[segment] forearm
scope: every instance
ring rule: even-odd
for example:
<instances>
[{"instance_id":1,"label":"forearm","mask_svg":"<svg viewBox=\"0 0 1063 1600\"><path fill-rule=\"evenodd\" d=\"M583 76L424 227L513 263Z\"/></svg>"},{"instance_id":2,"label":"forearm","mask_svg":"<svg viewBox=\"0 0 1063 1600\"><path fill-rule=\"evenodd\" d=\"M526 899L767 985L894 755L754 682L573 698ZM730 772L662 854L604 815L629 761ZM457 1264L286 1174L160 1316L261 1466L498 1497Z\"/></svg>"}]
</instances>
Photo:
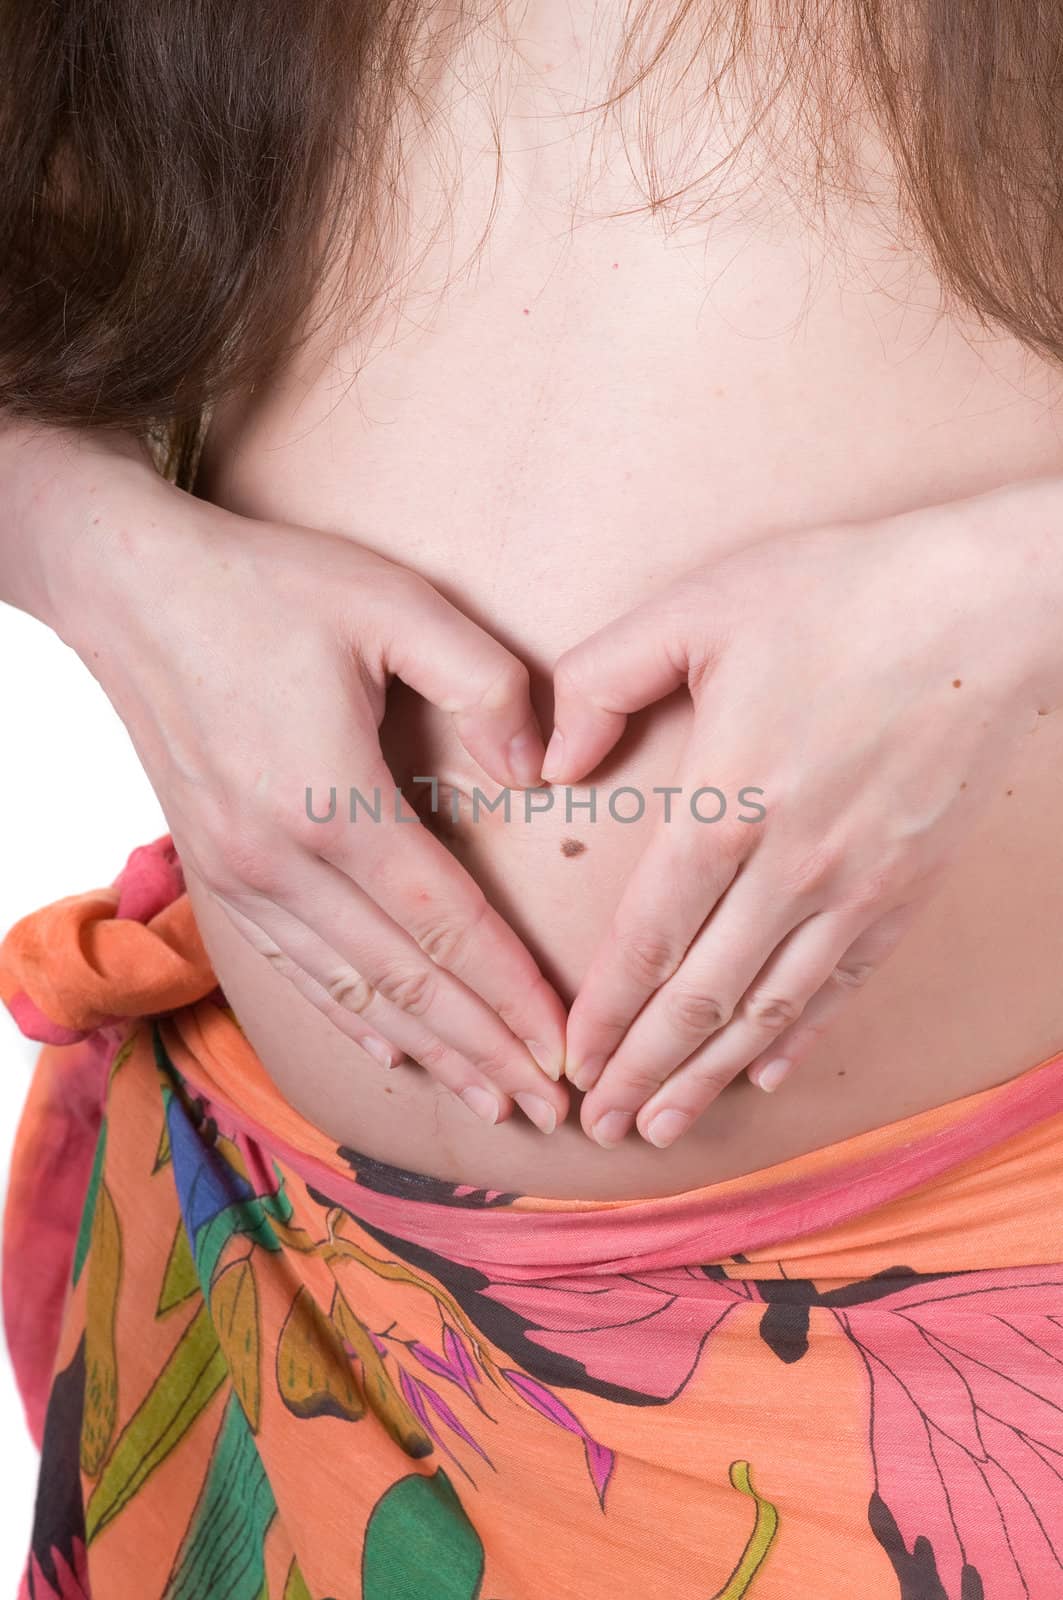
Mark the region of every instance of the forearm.
<instances>
[{"instance_id":1,"label":"forearm","mask_svg":"<svg viewBox=\"0 0 1063 1600\"><path fill-rule=\"evenodd\" d=\"M81 542L106 520L117 530L137 497L161 485L147 446L132 434L65 429L0 416L0 479L5 489L0 514L0 600L26 612L63 635L72 606L91 604L91 592L86 592L84 563L79 560Z\"/></svg>"}]
</instances>

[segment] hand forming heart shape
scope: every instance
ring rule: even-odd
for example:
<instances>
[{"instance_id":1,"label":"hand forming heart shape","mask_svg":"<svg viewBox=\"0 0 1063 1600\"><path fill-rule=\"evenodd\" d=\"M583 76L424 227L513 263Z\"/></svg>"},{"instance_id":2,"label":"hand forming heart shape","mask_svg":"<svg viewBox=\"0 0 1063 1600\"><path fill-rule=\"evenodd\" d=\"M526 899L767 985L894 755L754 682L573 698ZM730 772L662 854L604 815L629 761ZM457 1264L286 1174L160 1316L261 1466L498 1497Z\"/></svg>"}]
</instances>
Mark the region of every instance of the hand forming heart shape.
<instances>
[{"instance_id":1,"label":"hand forming heart shape","mask_svg":"<svg viewBox=\"0 0 1063 1600\"><path fill-rule=\"evenodd\" d=\"M616 743L629 715L687 683L694 703L694 719L676 783L686 794L712 781L729 793L756 778L766 815L755 825L739 816L705 828L685 804L659 822L570 1009L566 1042L566 1076L587 1094L580 1111L582 1126L606 1147L617 1144L633 1126L658 1147L672 1143L742 1069L770 1092L811 1048L848 997L882 964L966 837L1017 737L1062 696L1058 619L1063 551L1039 530L1038 511L1059 507L1059 486L1041 483L876 522L764 539L680 580L565 654L555 668L555 726L542 772L549 782L583 779Z\"/></svg>"}]
</instances>

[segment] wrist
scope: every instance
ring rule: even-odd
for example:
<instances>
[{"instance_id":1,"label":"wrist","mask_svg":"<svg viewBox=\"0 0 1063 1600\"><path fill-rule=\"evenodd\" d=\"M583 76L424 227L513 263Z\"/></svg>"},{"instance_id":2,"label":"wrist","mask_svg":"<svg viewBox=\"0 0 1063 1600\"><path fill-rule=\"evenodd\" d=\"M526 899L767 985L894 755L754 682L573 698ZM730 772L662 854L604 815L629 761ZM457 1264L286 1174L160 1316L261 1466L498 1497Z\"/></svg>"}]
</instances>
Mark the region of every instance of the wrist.
<instances>
[{"instance_id":1,"label":"wrist","mask_svg":"<svg viewBox=\"0 0 1063 1600\"><path fill-rule=\"evenodd\" d=\"M146 445L132 435L62 429L19 421L5 421L0 428L0 465L6 492L0 532L0 598L42 621L68 643L78 618L93 609L99 562L105 559L108 536L120 529L123 521L140 515L171 487L157 473Z\"/></svg>"}]
</instances>

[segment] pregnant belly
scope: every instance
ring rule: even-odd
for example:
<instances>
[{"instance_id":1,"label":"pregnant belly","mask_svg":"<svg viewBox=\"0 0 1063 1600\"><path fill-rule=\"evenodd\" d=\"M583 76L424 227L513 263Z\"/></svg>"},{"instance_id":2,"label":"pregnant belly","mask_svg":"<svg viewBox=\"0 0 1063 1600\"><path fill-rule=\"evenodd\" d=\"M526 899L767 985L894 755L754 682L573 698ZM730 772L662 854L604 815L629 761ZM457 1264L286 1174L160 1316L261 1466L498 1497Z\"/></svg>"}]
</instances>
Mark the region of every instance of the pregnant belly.
<instances>
[{"instance_id":1,"label":"pregnant belly","mask_svg":"<svg viewBox=\"0 0 1063 1600\"><path fill-rule=\"evenodd\" d=\"M967 339L966 324L938 316L939 287L917 262L902 267L888 219L858 211L835 218L845 249L819 256L818 234L782 204L768 229L730 218L684 246L628 221L554 231L542 173L528 205L514 203L493 239L492 269L454 287L434 316L419 300L394 339L382 336L351 386L348 355L310 352L286 382L222 409L208 441L202 493L237 513L341 533L421 575L527 664L545 729L551 720L550 673L559 654L692 570L770 532L862 522L1063 470L1057 377L1008 340ZM947 879L885 966L774 1098L739 1079L671 1149L658 1152L635 1135L609 1152L589 1142L575 1116L546 1137L517 1114L489 1129L417 1067L382 1071L249 950L199 884L189 887L220 979L264 1064L288 1099L331 1136L380 1159L458 1182L565 1197L651 1196L737 1175L1011 1077L1063 1046L1063 871L1058 838L1063 732L1041 717ZM576 991L654 821L564 809L472 822L467 794L482 780L440 716L399 689L390 700L381 738L398 782L433 773L467 801L435 819L441 836L526 943L566 1002ZM622 744L590 779L602 794L672 783L690 714L680 694L633 719ZM894 263L882 288L874 264Z\"/></svg>"},{"instance_id":2,"label":"pregnant belly","mask_svg":"<svg viewBox=\"0 0 1063 1600\"><path fill-rule=\"evenodd\" d=\"M1004 787L993 797L947 881L925 906L904 942L784 1088L770 1098L739 1077L673 1148L659 1152L633 1134L617 1150L601 1150L579 1128L576 1090L568 1120L546 1138L516 1113L505 1123L489 1129L414 1064L386 1071L336 1030L236 934L201 882L189 876L193 905L222 986L269 1073L292 1104L336 1140L385 1161L461 1183L554 1196L604 1199L669 1193L753 1170L1007 1079L1063 1048L1063 879L1058 842L1063 720L1048 716L1018 747ZM471 814L475 785L496 792L450 734L448 723L399 686L391 698L381 735L392 772L411 798L428 788L411 786L413 775L438 776L438 815L426 819L520 934L567 1004L571 999L655 820L622 821L637 809L636 795L671 782L689 723L689 700L678 695L634 719L619 749L573 796L568 815L563 791L555 791L552 806L526 816L515 793L508 822L502 812ZM585 804L592 786L598 798L593 822ZM546 708L541 680L535 697Z\"/></svg>"}]
</instances>

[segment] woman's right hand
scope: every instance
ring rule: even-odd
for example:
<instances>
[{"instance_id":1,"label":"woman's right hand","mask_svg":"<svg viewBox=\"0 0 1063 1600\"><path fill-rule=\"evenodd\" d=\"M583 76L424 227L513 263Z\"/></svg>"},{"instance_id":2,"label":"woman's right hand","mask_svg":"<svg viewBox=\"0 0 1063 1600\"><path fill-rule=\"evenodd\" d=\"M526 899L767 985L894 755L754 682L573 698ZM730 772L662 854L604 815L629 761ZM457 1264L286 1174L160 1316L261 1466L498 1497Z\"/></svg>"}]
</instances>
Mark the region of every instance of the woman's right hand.
<instances>
[{"instance_id":1,"label":"woman's right hand","mask_svg":"<svg viewBox=\"0 0 1063 1600\"><path fill-rule=\"evenodd\" d=\"M180 856L202 879L242 934L341 1030L383 1061L411 1057L490 1122L507 1117L515 1098L541 1127L566 1115L568 1091L561 1082L565 1010L525 947L473 880L402 799L398 805L378 734L391 675L452 716L458 735L474 759L501 785L536 785L543 750L523 664L419 577L340 535L244 518L191 496L129 462L101 467L77 508L77 533L65 543L63 577L49 572L53 627L87 664L123 720L160 802ZM352 823L346 801L352 786L370 802L380 789L380 822L361 809ZM330 821L310 820L307 789L318 812L334 786L338 803ZM548 1103L545 1117L525 1095Z\"/></svg>"}]
</instances>

